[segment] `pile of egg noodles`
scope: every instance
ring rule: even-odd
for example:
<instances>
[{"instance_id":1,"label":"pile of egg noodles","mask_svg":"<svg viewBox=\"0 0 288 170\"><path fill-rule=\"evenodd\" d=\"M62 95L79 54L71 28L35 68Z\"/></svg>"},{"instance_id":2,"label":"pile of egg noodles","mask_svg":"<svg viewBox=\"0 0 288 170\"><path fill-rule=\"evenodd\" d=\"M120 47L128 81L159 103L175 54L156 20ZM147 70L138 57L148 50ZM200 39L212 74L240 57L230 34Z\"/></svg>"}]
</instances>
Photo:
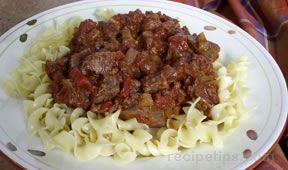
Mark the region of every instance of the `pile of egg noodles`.
<instances>
[{"instance_id":1,"label":"pile of egg noodles","mask_svg":"<svg viewBox=\"0 0 288 170\"><path fill-rule=\"evenodd\" d=\"M140 156L152 156L167 155L177 153L186 148L193 148L202 143L211 143L216 147L222 147L223 138L227 132L236 127L240 119L247 111L243 103L247 89L244 84L247 65L247 58L243 57L239 57L237 61L225 67L220 61L213 62L213 66L218 75L218 91L220 102L211 109L212 120L202 122L206 117L202 112L195 108L195 106L199 99L189 102L190 107L183 107L185 114L176 116L167 121L167 127L156 129L150 129L147 125L137 122L136 118L124 121L119 118L120 110L109 114L105 117L99 114L90 111L86 112L81 108L71 108L64 104L58 104L53 102L52 96L49 92L48 88L50 80L42 67L47 60L55 60L62 57L70 51L68 45L73 35L74 27L78 26L82 20L81 18L73 18L63 23L57 23L52 27L49 28L43 33L29 46L21 60L20 66L11 72L13 79L5 82L6 91L10 96L25 97L24 105L24 109L28 122L28 128L32 135L36 135L40 137L43 143L45 150L60 149L66 152L73 153L75 157L81 160L90 160L100 156L110 156L114 159L122 163L128 163Z\"/></svg>"}]
</instances>

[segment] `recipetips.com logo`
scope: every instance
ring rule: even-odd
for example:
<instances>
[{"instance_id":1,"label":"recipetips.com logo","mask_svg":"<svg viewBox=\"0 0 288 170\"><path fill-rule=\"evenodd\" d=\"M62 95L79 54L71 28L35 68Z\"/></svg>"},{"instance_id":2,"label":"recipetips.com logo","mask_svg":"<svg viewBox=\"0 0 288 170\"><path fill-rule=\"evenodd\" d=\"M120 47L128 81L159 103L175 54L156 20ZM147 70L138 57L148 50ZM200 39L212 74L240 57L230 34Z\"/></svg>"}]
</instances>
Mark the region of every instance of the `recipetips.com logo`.
<instances>
[{"instance_id":1,"label":"recipetips.com logo","mask_svg":"<svg viewBox=\"0 0 288 170\"><path fill-rule=\"evenodd\" d=\"M196 163L198 163L202 161L208 162L211 161L220 161L224 163L226 162L233 161L237 161L240 159L242 159L239 154L222 154L224 153L214 151L213 153L205 154L199 154L191 152L192 153L181 153L168 155L168 161L192 161Z\"/></svg>"},{"instance_id":2,"label":"recipetips.com logo","mask_svg":"<svg viewBox=\"0 0 288 170\"><path fill-rule=\"evenodd\" d=\"M250 154L249 158L243 156L243 154L231 154L223 153L219 151L214 151L213 153L201 154L192 152L186 153L181 153L168 155L168 158L167 156L168 161L189 161L194 162L197 164L203 161L206 162L213 161L222 162L224 165L226 162L235 161L241 161L249 159L253 159L258 160L261 156L259 155L258 157L254 155L253 154L253 158ZM270 156L266 158L268 159L273 159L273 155L269 155Z\"/></svg>"}]
</instances>

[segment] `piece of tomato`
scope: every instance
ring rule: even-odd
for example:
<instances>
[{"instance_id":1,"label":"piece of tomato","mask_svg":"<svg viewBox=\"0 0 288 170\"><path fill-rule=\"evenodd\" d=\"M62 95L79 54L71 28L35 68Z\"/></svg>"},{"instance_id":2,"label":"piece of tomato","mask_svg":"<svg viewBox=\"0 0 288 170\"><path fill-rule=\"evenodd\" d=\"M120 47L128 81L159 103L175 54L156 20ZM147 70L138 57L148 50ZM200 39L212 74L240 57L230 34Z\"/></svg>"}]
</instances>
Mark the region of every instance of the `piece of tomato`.
<instances>
[{"instance_id":1,"label":"piece of tomato","mask_svg":"<svg viewBox=\"0 0 288 170\"><path fill-rule=\"evenodd\" d=\"M129 94L131 90L131 86L130 88L131 83L131 79L129 78L125 78L123 83L123 87L118 95L119 98L126 98Z\"/></svg>"},{"instance_id":2,"label":"piece of tomato","mask_svg":"<svg viewBox=\"0 0 288 170\"><path fill-rule=\"evenodd\" d=\"M77 68L73 68L69 73L69 77L72 78L73 82L75 83L76 87L84 88L90 91L94 90L93 89L93 86L86 76L81 73Z\"/></svg>"},{"instance_id":3,"label":"piece of tomato","mask_svg":"<svg viewBox=\"0 0 288 170\"><path fill-rule=\"evenodd\" d=\"M110 101L109 101L102 103L100 106L99 112L100 111L102 113L108 112L109 110L113 105L114 104Z\"/></svg>"}]
</instances>

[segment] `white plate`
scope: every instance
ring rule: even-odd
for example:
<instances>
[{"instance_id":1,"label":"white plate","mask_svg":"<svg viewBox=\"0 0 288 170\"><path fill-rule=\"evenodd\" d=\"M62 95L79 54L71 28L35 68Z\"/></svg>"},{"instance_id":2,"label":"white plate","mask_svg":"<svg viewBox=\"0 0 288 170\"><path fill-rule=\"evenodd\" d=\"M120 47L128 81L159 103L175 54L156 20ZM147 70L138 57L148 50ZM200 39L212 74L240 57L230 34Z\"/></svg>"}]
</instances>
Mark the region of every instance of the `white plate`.
<instances>
[{"instance_id":1,"label":"white plate","mask_svg":"<svg viewBox=\"0 0 288 170\"><path fill-rule=\"evenodd\" d=\"M81 16L84 18L95 18L95 10L101 8L111 8L120 13L124 13L138 8L144 11L149 10L156 11L160 11L173 17L178 18L187 25L191 32L198 32L204 31L209 40L213 41L220 45L222 50L222 57L225 62L229 62L241 55L247 56L251 63L248 69L247 85L250 89L246 103L250 106L257 106L256 109L249 113L247 118L242 120L238 128L224 140L224 148L215 150L211 145L202 145L190 151L180 154L166 157L146 158L137 160L127 165L119 165L110 158L101 158L90 161L79 161L71 155L57 151L46 152L44 156L38 156L31 154L28 149L42 151L42 144L38 138L29 136L26 127L26 121L24 117L21 100L7 97L0 88L0 150L13 160L22 166L28 169L120 169L188 169L243 169L249 167L265 154L275 143L279 137L284 127L285 122L287 118L287 88L282 74L278 66L268 52L253 38L238 27L219 17L199 9L189 6L172 2L164 1L152 1L140 0L136 1L120 0L114 1L110 0L102 1L83 1L62 6L49 10L34 16L20 23L1 36L0 41L0 80L9 78L8 71L17 66L25 48L36 38L38 34L53 24L54 20L61 21L65 20L74 16ZM19 37L26 33L28 37L26 42L19 41ZM32 25L25 24L32 19L37 19L36 24ZM204 26L211 26L217 28L214 30L205 30ZM258 133L258 139L253 138L254 132ZM251 150L251 156L246 159L243 155L249 156ZM251 140L246 134L250 134Z\"/></svg>"}]
</instances>

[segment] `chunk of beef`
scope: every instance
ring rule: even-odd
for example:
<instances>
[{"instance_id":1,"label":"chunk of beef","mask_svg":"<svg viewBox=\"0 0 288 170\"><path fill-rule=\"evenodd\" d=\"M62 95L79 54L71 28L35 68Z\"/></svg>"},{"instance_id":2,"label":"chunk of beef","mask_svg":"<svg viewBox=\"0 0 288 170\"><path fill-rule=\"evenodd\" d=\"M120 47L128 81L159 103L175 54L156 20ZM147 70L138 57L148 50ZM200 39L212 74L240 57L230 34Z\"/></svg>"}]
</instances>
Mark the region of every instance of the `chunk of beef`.
<instances>
[{"instance_id":1,"label":"chunk of beef","mask_svg":"<svg viewBox=\"0 0 288 170\"><path fill-rule=\"evenodd\" d=\"M76 39L80 37L83 34L87 33L92 30L92 29L96 27L96 23L90 19L89 19L82 21L77 29L76 27L75 29L73 38L77 38Z\"/></svg>"},{"instance_id":2,"label":"chunk of beef","mask_svg":"<svg viewBox=\"0 0 288 170\"><path fill-rule=\"evenodd\" d=\"M203 55L208 57L211 61L214 61L219 57L220 47L216 44L212 42L208 41L204 42L197 43L197 48L196 48L199 53Z\"/></svg>"},{"instance_id":3,"label":"chunk of beef","mask_svg":"<svg viewBox=\"0 0 288 170\"><path fill-rule=\"evenodd\" d=\"M122 110L120 114L120 118L124 120L133 119L131 118L136 118L138 122L146 124L150 127L153 128L157 128L162 127L166 125L166 120L164 111L156 107L147 107L141 108L137 107L133 107L125 110Z\"/></svg>"},{"instance_id":4,"label":"chunk of beef","mask_svg":"<svg viewBox=\"0 0 288 170\"><path fill-rule=\"evenodd\" d=\"M119 62L119 68L120 68L123 75L127 77L133 78L137 78L141 76L141 73L139 68L135 66L135 61L136 57L139 53L138 51L132 48L130 48L127 52L125 57Z\"/></svg>"},{"instance_id":5,"label":"chunk of beef","mask_svg":"<svg viewBox=\"0 0 288 170\"><path fill-rule=\"evenodd\" d=\"M133 49L137 48L137 42L133 37L130 30L126 27L125 27L121 30L122 42L122 51L125 52L130 48L135 48Z\"/></svg>"},{"instance_id":6,"label":"chunk of beef","mask_svg":"<svg viewBox=\"0 0 288 170\"><path fill-rule=\"evenodd\" d=\"M97 25L97 29L101 30L101 31L103 35L104 40L108 40L116 38L117 35L120 34L120 30L121 26L116 22L110 21L105 22L103 21L99 21Z\"/></svg>"},{"instance_id":7,"label":"chunk of beef","mask_svg":"<svg viewBox=\"0 0 288 170\"><path fill-rule=\"evenodd\" d=\"M113 16L112 19L115 22L119 24L121 29L124 27L127 27L132 33L136 33L141 31L142 20L145 18L145 15L138 9L134 11L131 11L127 14L118 14Z\"/></svg>"},{"instance_id":8,"label":"chunk of beef","mask_svg":"<svg viewBox=\"0 0 288 170\"><path fill-rule=\"evenodd\" d=\"M128 64L127 61L123 60L121 60L119 64L120 66L121 71L123 75L124 76L133 78L137 78L141 77L141 72L139 68L134 66L132 62L132 64Z\"/></svg>"},{"instance_id":9,"label":"chunk of beef","mask_svg":"<svg viewBox=\"0 0 288 170\"><path fill-rule=\"evenodd\" d=\"M92 53L92 50L90 48L86 48L88 49L85 49L77 53L74 53L74 54L70 56L70 60L69 62L70 68L79 67L81 63L84 58Z\"/></svg>"},{"instance_id":10,"label":"chunk of beef","mask_svg":"<svg viewBox=\"0 0 288 170\"><path fill-rule=\"evenodd\" d=\"M168 43L163 40L162 40L159 38L154 38L151 45L148 49L148 50L151 55L155 55L163 57L166 56L168 47Z\"/></svg>"},{"instance_id":11,"label":"chunk of beef","mask_svg":"<svg viewBox=\"0 0 288 170\"><path fill-rule=\"evenodd\" d=\"M86 109L88 108L90 104L89 100L90 92L85 89L81 88L78 88L74 86L72 81L68 79L63 79L60 81L53 81L50 87L50 90L52 94L53 98L56 103L61 103L69 105L75 107L80 107Z\"/></svg>"},{"instance_id":12,"label":"chunk of beef","mask_svg":"<svg viewBox=\"0 0 288 170\"><path fill-rule=\"evenodd\" d=\"M121 110L122 109L126 109L134 107L137 107L138 104L140 99L140 93L130 93L127 97L123 98L119 98L117 99L120 105Z\"/></svg>"},{"instance_id":13,"label":"chunk of beef","mask_svg":"<svg viewBox=\"0 0 288 170\"><path fill-rule=\"evenodd\" d=\"M188 57L183 57L177 60L173 63L171 65L173 66L168 65L162 66L164 67L154 74L151 74L143 78L142 85L143 88L145 92L152 93L168 88L170 84L174 82L183 80L189 76L193 71L191 68L191 66L188 61L190 61L191 56L186 56Z\"/></svg>"},{"instance_id":14,"label":"chunk of beef","mask_svg":"<svg viewBox=\"0 0 288 170\"><path fill-rule=\"evenodd\" d=\"M65 75L67 71L66 64L68 63L68 59L67 57L63 57L65 58L58 59L54 61L47 61L45 65L45 71L49 77L51 79L55 81L59 81L65 78Z\"/></svg>"},{"instance_id":15,"label":"chunk of beef","mask_svg":"<svg viewBox=\"0 0 288 170\"><path fill-rule=\"evenodd\" d=\"M143 20L145 17L145 15L138 9L134 11L130 11L127 16L127 25L126 25L132 33L137 33L141 31L141 27Z\"/></svg>"},{"instance_id":16,"label":"chunk of beef","mask_svg":"<svg viewBox=\"0 0 288 170\"><path fill-rule=\"evenodd\" d=\"M203 73L207 75L214 75L216 76L214 71L213 68L212 61L211 63L210 59L202 55L194 54L193 57L191 65L191 67L195 72L196 74L193 76L195 77L200 74Z\"/></svg>"},{"instance_id":17,"label":"chunk of beef","mask_svg":"<svg viewBox=\"0 0 288 170\"><path fill-rule=\"evenodd\" d=\"M134 63L136 67L137 67L146 75L152 74L156 72L157 70L157 64L155 62L151 61L149 54L147 52L143 51L144 52L139 53L136 58Z\"/></svg>"},{"instance_id":18,"label":"chunk of beef","mask_svg":"<svg viewBox=\"0 0 288 170\"><path fill-rule=\"evenodd\" d=\"M117 96L120 91L120 77L116 75L112 75L114 76L105 76L102 82L100 87L94 89L94 91L92 95L92 99L91 99L93 104L97 104L108 101L112 99Z\"/></svg>"},{"instance_id":19,"label":"chunk of beef","mask_svg":"<svg viewBox=\"0 0 288 170\"><path fill-rule=\"evenodd\" d=\"M162 40L167 41L169 36L168 33L168 32L164 27L163 25L160 26L156 29L152 31L154 32L150 31L144 31L147 32L152 32L154 37L156 38L160 38Z\"/></svg>"},{"instance_id":20,"label":"chunk of beef","mask_svg":"<svg viewBox=\"0 0 288 170\"><path fill-rule=\"evenodd\" d=\"M144 42L144 47L147 49L151 48L153 41L154 36L152 31L144 31L142 34L142 35Z\"/></svg>"},{"instance_id":21,"label":"chunk of beef","mask_svg":"<svg viewBox=\"0 0 288 170\"><path fill-rule=\"evenodd\" d=\"M133 64L136 58L136 56L140 53L138 51L133 48L129 48L129 50L127 51L125 59L128 65L129 65Z\"/></svg>"},{"instance_id":22,"label":"chunk of beef","mask_svg":"<svg viewBox=\"0 0 288 170\"><path fill-rule=\"evenodd\" d=\"M176 82L174 86L171 88L162 90L154 95L155 106L157 106L157 107L165 110L165 117L168 118L174 115L178 115L180 112L181 108L180 106L184 104L186 100L186 96L184 91L181 88L181 84L180 82Z\"/></svg>"},{"instance_id":23,"label":"chunk of beef","mask_svg":"<svg viewBox=\"0 0 288 170\"><path fill-rule=\"evenodd\" d=\"M216 60L219 57L220 47L216 44L207 40L203 32L197 36L193 38L188 39L190 40L189 44L192 44L189 46L193 46L196 51L197 52L209 58L212 62Z\"/></svg>"},{"instance_id":24,"label":"chunk of beef","mask_svg":"<svg viewBox=\"0 0 288 170\"><path fill-rule=\"evenodd\" d=\"M202 99L198 102L196 106L197 108L203 111L208 115L208 114L213 106L219 103L219 99L217 91L217 86L215 78L211 76L202 76L204 77L200 77L196 78L194 86L193 85L194 94L195 98L199 97Z\"/></svg>"},{"instance_id":25,"label":"chunk of beef","mask_svg":"<svg viewBox=\"0 0 288 170\"><path fill-rule=\"evenodd\" d=\"M104 42L103 46L104 44L104 46L102 50L103 51L108 51L113 52L120 51L121 49L121 45L119 41L115 38L112 38L108 41ZM104 49L106 50L103 50Z\"/></svg>"},{"instance_id":26,"label":"chunk of beef","mask_svg":"<svg viewBox=\"0 0 288 170\"><path fill-rule=\"evenodd\" d=\"M160 108L173 108L178 106L184 104L186 100L186 96L185 92L181 89L181 83L179 82L175 82L172 88L165 89L159 92L154 95L155 99L155 101L156 105Z\"/></svg>"},{"instance_id":27,"label":"chunk of beef","mask_svg":"<svg viewBox=\"0 0 288 170\"><path fill-rule=\"evenodd\" d=\"M143 22L142 29L145 31L153 30L157 28L161 25L161 22L158 16L159 15L154 15L150 17L144 19Z\"/></svg>"},{"instance_id":28,"label":"chunk of beef","mask_svg":"<svg viewBox=\"0 0 288 170\"><path fill-rule=\"evenodd\" d=\"M188 39L186 35L178 34L170 37L169 36L168 42L169 40L169 47L167 56L167 60L173 61L174 60L178 58L183 57L190 54L188 53L191 53L191 50L187 42Z\"/></svg>"},{"instance_id":29,"label":"chunk of beef","mask_svg":"<svg viewBox=\"0 0 288 170\"><path fill-rule=\"evenodd\" d=\"M169 37L178 33L182 31L181 30L178 20L174 19L170 19L164 22L163 23L162 25L165 30L166 30L167 36L169 36Z\"/></svg>"},{"instance_id":30,"label":"chunk of beef","mask_svg":"<svg viewBox=\"0 0 288 170\"><path fill-rule=\"evenodd\" d=\"M115 74L118 70L118 61L125 56L120 52L96 52L84 58L80 68L83 74L84 72L85 76L87 74L99 74L103 75L108 74Z\"/></svg>"},{"instance_id":31,"label":"chunk of beef","mask_svg":"<svg viewBox=\"0 0 288 170\"><path fill-rule=\"evenodd\" d=\"M91 111L95 113L99 113L103 115L105 115L105 113L112 113L116 111L119 107L120 106L116 103L113 103L113 101L106 101L108 102L103 102L99 104L92 104L90 108L90 112Z\"/></svg>"},{"instance_id":32,"label":"chunk of beef","mask_svg":"<svg viewBox=\"0 0 288 170\"><path fill-rule=\"evenodd\" d=\"M175 70L175 74L173 74L170 78L170 82L176 81L180 81L186 79L187 77L187 76L195 74L195 72L193 68L191 66L192 56L188 54L187 55L187 56L182 57L175 60L171 63L171 65Z\"/></svg>"},{"instance_id":33,"label":"chunk of beef","mask_svg":"<svg viewBox=\"0 0 288 170\"><path fill-rule=\"evenodd\" d=\"M79 27L75 29L74 34L74 35L70 44L73 53L74 52L79 52L85 49L85 48L93 46L95 41L101 37L101 32L97 29L96 28L96 23L93 21L89 19L80 23Z\"/></svg>"},{"instance_id":34,"label":"chunk of beef","mask_svg":"<svg viewBox=\"0 0 288 170\"><path fill-rule=\"evenodd\" d=\"M128 18L127 14L117 14L115 15L111 18L114 22L115 22L119 24L120 28L120 29L124 29L122 28L127 25L127 22Z\"/></svg>"},{"instance_id":35,"label":"chunk of beef","mask_svg":"<svg viewBox=\"0 0 288 170\"><path fill-rule=\"evenodd\" d=\"M146 93L154 93L160 90L168 88L170 83L174 80L168 79L174 76L172 75L176 73L176 70L172 67L169 65L165 65L160 71L156 73L151 75L147 75L147 76L143 78L142 83L142 87Z\"/></svg>"},{"instance_id":36,"label":"chunk of beef","mask_svg":"<svg viewBox=\"0 0 288 170\"><path fill-rule=\"evenodd\" d=\"M160 32L156 32L155 34L151 31L144 31L142 35L144 42L144 47L148 50L151 55L164 56L165 56L168 48L168 44L161 38L161 35L157 35L162 33Z\"/></svg>"}]
</instances>

